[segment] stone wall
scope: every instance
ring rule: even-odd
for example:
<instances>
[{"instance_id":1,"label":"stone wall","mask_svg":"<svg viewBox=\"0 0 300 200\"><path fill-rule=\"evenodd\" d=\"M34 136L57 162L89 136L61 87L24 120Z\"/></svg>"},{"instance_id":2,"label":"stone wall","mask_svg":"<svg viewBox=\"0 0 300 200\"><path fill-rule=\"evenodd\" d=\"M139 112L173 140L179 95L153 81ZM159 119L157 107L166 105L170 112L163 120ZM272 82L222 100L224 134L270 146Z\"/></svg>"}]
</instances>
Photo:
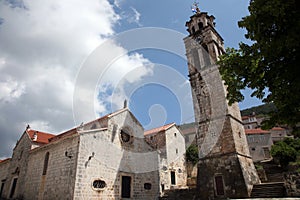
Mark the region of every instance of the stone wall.
<instances>
[{"instance_id":1,"label":"stone wall","mask_svg":"<svg viewBox=\"0 0 300 200\"><path fill-rule=\"evenodd\" d=\"M292 197L299 197L300 195L300 173L298 172L292 172L290 173L286 173L284 177L285 179L285 185L287 196Z\"/></svg>"},{"instance_id":2,"label":"stone wall","mask_svg":"<svg viewBox=\"0 0 300 200\"><path fill-rule=\"evenodd\" d=\"M222 155L222 159L217 157L204 159L199 161L198 166L198 171L197 184L198 188L201 198L206 199L221 199L227 197L235 198L242 197L248 197L248 191L245 184L242 169L236 154ZM217 190L216 177L221 177L221 181L220 183L223 190L220 189L220 193L218 195Z\"/></svg>"},{"instance_id":3,"label":"stone wall","mask_svg":"<svg viewBox=\"0 0 300 200\"><path fill-rule=\"evenodd\" d=\"M3 198L4 196L4 191L5 187L8 183L7 179L8 171L10 164L10 159L7 159L0 162L0 182L1 180L0 185L1 183L0 188L0 200L2 196Z\"/></svg>"},{"instance_id":4,"label":"stone wall","mask_svg":"<svg viewBox=\"0 0 300 200\"><path fill-rule=\"evenodd\" d=\"M200 160L198 164L198 173L197 184L199 191L200 197L204 199L214 199L230 197L234 198L241 197L249 197L253 184L259 183L259 179L249 152L248 146L242 122L241 121L240 111L237 103L229 105L226 97L227 91L218 69L219 65L209 64L205 60L208 53L212 64L224 50L223 46L222 39L212 26L204 26L202 31L196 32L193 31L196 22L203 22L207 13L197 13L191 17L191 20L185 24L192 34L184 39L188 64L189 74L192 91L196 123L198 124L197 139Z\"/></svg>"},{"instance_id":5,"label":"stone wall","mask_svg":"<svg viewBox=\"0 0 300 200\"><path fill-rule=\"evenodd\" d=\"M31 141L29 137L25 131L17 143L13 151L13 154L11 159L9 163L9 167L7 171L7 176L3 190L2 195L2 197L7 198L11 197L14 198L23 198L24 191L24 187L22 186L26 184L25 176L26 178L27 170L27 165L29 158L29 152L31 148ZM12 187L14 179L16 181L16 185L13 196L12 193Z\"/></svg>"},{"instance_id":6,"label":"stone wall","mask_svg":"<svg viewBox=\"0 0 300 200\"><path fill-rule=\"evenodd\" d=\"M122 176L130 177L130 195L131 199L154 199L158 197L159 193L158 155L156 151L151 148L144 140L144 131L142 127L129 111L124 111L109 117L107 129L103 129L85 130L80 133L80 140L76 178L74 199L121 199L122 194ZM106 185L102 188L94 188L93 184L95 180L101 180ZM121 135L123 130L127 132L130 136L128 141L123 139Z\"/></svg>"},{"instance_id":7,"label":"stone wall","mask_svg":"<svg viewBox=\"0 0 300 200\"><path fill-rule=\"evenodd\" d=\"M24 195L24 199L32 200L33 199L50 199L48 200L57 199L73 199L73 193L75 181L76 163L77 163L78 145L79 139L77 134L64 138L54 142L42 147L35 149L31 151L28 166L28 170L26 178L26 184L23 185L25 191ZM45 157L48 151L49 155L48 166L45 175L43 175L45 164Z\"/></svg>"},{"instance_id":8,"label":"stone wall","mask_svg":"<svg viewBox=\"0 0 300 200\"><path fill-rule=\"evenodd\" d=\"M166 147L167 155L168 171L169 171L168 175L168 179L167 186L171 186L171 179L170 174L171 172L175 172L175 183L174 187L178 188L182 187L186 187L187 181L187 174L186 169L185 154L186 150L185 145L185 139L176 126L173 126L167 130L166 131Z\"/></svg>"},{"instance_id":9,"label":"stone wall","mask_svg":"<svg viewBox=\"0 0 300 200\"><path fill-rule=\"evenodd\" d=\"M263 134L247 134L247 139L250 153L254 162L270 159L271 157L270 153L271 147L273 144L272 140L271 135L270 133L265 133Z\"/></svg>"}]
</instances>

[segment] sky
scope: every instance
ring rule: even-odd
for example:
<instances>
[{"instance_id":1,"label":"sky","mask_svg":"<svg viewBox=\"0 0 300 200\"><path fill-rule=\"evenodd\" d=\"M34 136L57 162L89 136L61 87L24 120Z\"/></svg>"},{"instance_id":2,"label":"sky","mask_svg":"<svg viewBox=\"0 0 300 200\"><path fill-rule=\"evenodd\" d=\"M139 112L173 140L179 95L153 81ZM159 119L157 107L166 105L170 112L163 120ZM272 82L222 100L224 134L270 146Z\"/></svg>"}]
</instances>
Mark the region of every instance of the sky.
<instances>
[{"instance_id":1,"label":"sky","mask_svg":"<svg viewBox=\"0 0 300 200\"><path fill-rule=\"evenodd\" d=\"M187 36L185 23L192 14L191 7L194 1L186 0L143 1L131 0L47 0L43 1L33 0L0 0L0 159L11 156L13 149L28 123L32 129L58 134L82 123L122 108L126 99L129 108L146 129L152 128L173 122L180 124L192 122L194 117L190 88L187 75L187 63L184 53L183 38ZM239 41L247 42L244 38L245 30L238 28L237 23L242 17L247 15L248 1L230 0L202 0L199 4L199 9L216 17L216 28L223 38L226 47L238 47ZM249 96L250 91L245 90L245 101L240 103L240 108L245 109L262 103L258 100Z\"/></svg>"}]
</instances>

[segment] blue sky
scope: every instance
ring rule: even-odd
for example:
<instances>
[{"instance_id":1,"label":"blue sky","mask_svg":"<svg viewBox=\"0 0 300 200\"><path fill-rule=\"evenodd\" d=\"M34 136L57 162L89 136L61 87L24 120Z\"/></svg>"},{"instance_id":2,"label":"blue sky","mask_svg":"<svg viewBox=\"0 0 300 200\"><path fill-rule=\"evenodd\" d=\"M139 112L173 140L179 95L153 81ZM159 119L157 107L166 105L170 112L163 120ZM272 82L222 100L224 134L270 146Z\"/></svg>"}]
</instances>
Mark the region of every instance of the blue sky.
<instances>
[{"instance_id":1,"label":"blue sky","mask_svg":"<svg viewBox=\"0 0 300 200\"><path fill-rule=\"evenodd\" d=\"M122 19L120 24L116 25L115 29L118 33L129 29L143 27L162 27L175 30L187 35L185 23L192 14L191 7L194 1L151 1L149 2L128 0L130 1L117 1L117 5L115 9L127 16L127 18ZM150 123L152 118L156 118L162 116L167 124L173 121L179 123L187 123L193 120L193 113L189 113L181 120L178 102L172 93L165 88L161 88L157 86L148 86L147 88L139 89L136 95L132 96L130 107L146 127L151 127ZM233 47L237 48L240 41L247 42L244 38L245 30L238 28L237 23L242 17L248 14L247 7L248 3L244 1L231 0L225 1L216 0L214 1L201 1L199 4L200 10L208 13L216 17L216 28L222 36L225 42L225 47ZM157 50L145 50L139 52L152 62L159 63L170 66L174 68L185 76L188 74L186 65L186 61L170 54L170 53ZM242 92L246 97L245 101L240 103L241 109L244 109L261 103L262 102L254 98L250 98L250 89ZM157 115L153 114L145 115L149 109L153 104L161 104L155 107ZM156 126L160 123L156 122Z\"/></svg>"},{"instance_id":2,"label":"blue sky","mask_svg":"<svg viewBox=\"0 0 300 200\"><path fill-rule=\"evenodd\" d=\"M185 0L144 1L130 0L46 0L42 2L38 0L1 0L0 6L0 159L11 155L12 150L28 123L34 129L56 134L60 133L77 125L121 108L125 99L129 101L129 107L146 129L172 122L179 124L193 121L193 114L186 60L179 52L184 52L183 39L187 35L185 23L192 14L191 9L193 1ZM248 2L236 0L204 0L199 3L200 10L216 17L216 28L223 38L225 43L225 47L237 47L240 41L245 41L244 37L245 31L238 28L237 23L242 17L247 15ZM249 92L244 92L246 99L239 105L243 109L257 105L261 102L248 96ZM143 41L150 41L160 48L143 48ZM137 50L127 49L126 42L139 46ZM160 32L165 35L154 35Z\"/></svg>"}]
</instances>

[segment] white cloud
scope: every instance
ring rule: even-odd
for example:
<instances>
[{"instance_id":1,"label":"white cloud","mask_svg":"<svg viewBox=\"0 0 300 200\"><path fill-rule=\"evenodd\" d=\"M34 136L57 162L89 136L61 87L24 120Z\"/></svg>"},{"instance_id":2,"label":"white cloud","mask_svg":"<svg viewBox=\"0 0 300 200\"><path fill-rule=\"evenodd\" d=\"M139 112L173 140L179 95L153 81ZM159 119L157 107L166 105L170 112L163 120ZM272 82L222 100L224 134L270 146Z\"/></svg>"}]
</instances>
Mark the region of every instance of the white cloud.
<instances>
[{"instance_id":1,"label":"white cloud","mask_svg":"<svg viewBox=\"0 0 300 200\"><path fill-rule=\"evenodd\" d=\"M8 79L9 80L0 81L0 102L4 101L5 102L7 103L19 98L24 92L25 90L25 85L22 83L17 82L16 80Z\"/></svg>"},{"instance_id":2,"label":"white cloud","mask_svg":"<svg viewBox=\"0 0 300 200\"><path fill-rule=\"evenodd\" d=\"M32 0L24 0L24 7L11 6L5 1L0 1L0 16L3 22L0 26L0 107L1 111L0 122L0 157L10 156L13 147L25 128L25 124L30 123L32 128L44 131L51 130L55 133L74 126L72 108L73 92L76 75L83 60L100 44L108 37L114 34L114 26L120 18L115 12L107 0L92 0L88 1L76 0L48 0L44 1ZM132 65L143 65L145 59L136 55L131 56L124 56L122 64L122 72L119 76L131 70ZM116 49L123 49L117 45L113 45L104 53L108 55ZM95 104L98 111L105 112L106 106ZM138 76L133 78L138 81Z\"/></svg>"},{"instance_id":3,"label":"white cloud","mask_svg":"<svg viewBox=\"0 0 300 200\"><path fill-rule=\"evenodd\" d=\"M127 22L128 21L130 23L135 23L139 25L140 26L142 26L140 22L140 19L141 15L135 8L131 7L131 10L134 12L129 15L128 16Z\"/></svg>"}]
</instances>

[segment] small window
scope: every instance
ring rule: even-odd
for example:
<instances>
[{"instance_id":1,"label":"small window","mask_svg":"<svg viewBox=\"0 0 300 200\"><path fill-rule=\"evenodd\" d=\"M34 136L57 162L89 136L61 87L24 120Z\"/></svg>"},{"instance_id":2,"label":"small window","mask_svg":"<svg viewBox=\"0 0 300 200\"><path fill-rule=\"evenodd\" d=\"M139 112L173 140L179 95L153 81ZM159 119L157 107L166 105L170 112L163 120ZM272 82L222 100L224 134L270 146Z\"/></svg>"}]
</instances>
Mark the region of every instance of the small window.
<instances>
[{"instance_id":1,"label":"small window","mask_svg":"<svg viewBox=\"0 0 300 200\"><path fill-rule=\"evenodd\" d=\"M153 136L150 136L150 140L153 140Z\"/></svg>"},{"instance_id":2,"label":"small window","mask_svg":"<svg viewBox=\"0 0 300 200\"><path fill-rule=\"evenodd\" d=\"M43 174L41 175L46 175L48 166L49 158L49 152L47 152L45 156L44 161Z\"/></svg>"},{"instance_id":3,"label":"small window","mask_svg":"<svg viewBox=\"0 0 300 200\"><path fill-rule=\"evenodd\" d=\"M165 185L163 184L161 184L161 188L163 192L165 189Z\"/></svg>"},{"instance_id":4,"label":"small window","mask_svg":"<svg viewBox=\"0 0 300 200\"><path fill-rule=\"evenodd\" d=\"M178 149L176 147L176 154L178 154Z\"/></svg>"},{"instance_id":5,"label":"small window","mask_svg":"<svg viewBox=\"0 0 300 200\"><path fill-rule=\"evenodd\" d=\"M11 190L10 193L9 198L12 198L14 195L17 183L18 178L14 178L12 184Z\"/></svg>"},{"instance_id":6,"label":"small window","mask_svg":"<svg viewBox=\"0 0 300 200\"><path fill-rule=\"evenodd\" d=\"M177 137L177 135L178 134L174 133L174 137Z\"/></svg>"},{"instance_id":7,"label":"small window","mask_svg":"<svg viewBox=\"0 0 300 200\"><path fill-rule=\"evenodd\" d=\"M203 26L203 23L201 22L198 23L199 30L202 30Z\"/></svg>"},{"instance_id":8,"label":"small window","mask_svg":"<svg viewBox=\"0 0 300 200\"><path fill-rule=\"evenodd\" d=\"M195 27L193 25L192 30L192 34L196 33L195 32Z\"/></svg>"},{"instance_id":9,"label":"small window","mask_svg":"<svg viewBox=\"0 0 300 200\"><path fill-rule=\"evenodd\" d=\"M268 147L263 147L263 152L265 156L265 158L270 158L271 156L270 151Z\"/></svg>"},{"instance_id":10,"label":"small window","mask_svg":"<svg viewBox=\"0 0 300 200\"><path fill-rule=\"evenodd\" d=\"M250 150L255 151L256 149L254 147Z\"/></svg>"},{"instance_id":11,"label":"small window","mask_svg":"<svg viewBox=\"0 0 300 200\"><path fill-rule=\"evenodd\" d=\"M144 189L147 190L151 190L152 184L150 183L145 183L144 185Z\"/></svg>"},{"instance_id":12,"label":"small window","mask_svg":"<svg viewBox=\"0 0 300 200\"><path fill-rule=\"evenodd\" d=\"M96 180L94 180L92 185L93 187L93 189L100 190L98 189L102 189L106 187L106 182L102 180L98 179Z\"/></svg>"}]
</instances>

